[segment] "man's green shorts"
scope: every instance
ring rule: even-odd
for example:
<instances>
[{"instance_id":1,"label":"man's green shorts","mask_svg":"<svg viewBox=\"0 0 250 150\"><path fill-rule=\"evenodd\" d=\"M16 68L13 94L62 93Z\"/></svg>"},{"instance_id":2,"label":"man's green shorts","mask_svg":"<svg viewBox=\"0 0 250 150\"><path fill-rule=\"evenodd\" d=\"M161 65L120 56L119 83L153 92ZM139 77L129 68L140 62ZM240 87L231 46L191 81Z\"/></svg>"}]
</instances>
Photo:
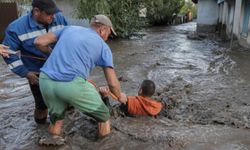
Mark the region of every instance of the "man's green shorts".
<instances>
[{"instance_id":1,"label":"man's green shorts","mask_svg":"<svg viewBox=\"0 0 250 150\"><path fill-rule=\"evenodd\" d=\"M41 72L39 79L39 81L40 89L46 105L47 105L49 111L50 119L53 124L58 120L60 120L64 118L65 111L68 105L69 105L73 106L81 111L87 115L92 117L94 118L99 122L104 122L108 120L110 116L108 108L105 105L100 96L100 95L94 86L83 78L77 77L73 80L69 82L55 81L50 79L46 74L42 73Z\"/></svg>"}]
</instances>

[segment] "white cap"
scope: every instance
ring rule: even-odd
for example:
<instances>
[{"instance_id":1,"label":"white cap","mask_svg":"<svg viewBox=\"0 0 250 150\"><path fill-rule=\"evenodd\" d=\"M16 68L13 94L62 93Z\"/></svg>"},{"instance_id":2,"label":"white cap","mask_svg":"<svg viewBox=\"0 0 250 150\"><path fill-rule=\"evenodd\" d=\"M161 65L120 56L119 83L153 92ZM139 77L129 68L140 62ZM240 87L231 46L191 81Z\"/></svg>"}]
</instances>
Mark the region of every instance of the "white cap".
<instances>
[{"instance_id":1,"label":"white cap","mask_svg":"<svg viewBox=\"0 0 250 150\"><path fill-rule=\"evenodd\" d=\"M117 35L115 31L114 30L111 20L106 16L101 14L97 15L96 15L92 18L90 23L95 23L93 22L98 23L99 23L110 27L113 34L116 35Z\"/></svg>"}]
</instances>

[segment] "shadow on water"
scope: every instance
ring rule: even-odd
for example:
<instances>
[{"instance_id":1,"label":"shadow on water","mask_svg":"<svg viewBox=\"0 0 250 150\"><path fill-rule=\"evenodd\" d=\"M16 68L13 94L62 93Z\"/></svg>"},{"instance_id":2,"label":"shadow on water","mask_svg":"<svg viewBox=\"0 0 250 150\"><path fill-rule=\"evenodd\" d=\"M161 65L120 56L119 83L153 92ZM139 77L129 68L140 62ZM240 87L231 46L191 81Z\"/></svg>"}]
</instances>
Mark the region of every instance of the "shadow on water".
<instances>
[{"instance_id":1,"label":"shadow on water","mask_svg":"<svg viewBox=\"0 0 250 150\"><path fill-rule=\"evenodd\" d=\"M249 135L250 120L250 103L249 98L250 88L250 70L248 66L250 62L250 51L242 51L236 48L231 51L215 38L189 39L188 35L194 33L196 26L195 22L181 25L166 27L156 27L145 30L146 36L141 39L111 41L109 44L113 51L115 68L123 89L128 95L135 95L141 81L147 78L154 80L157 86L157 91L153 98L166 102L168 106L157 119L148 117L138 117L134 118L126 117L114 117L111 119L112 125L112 134L104 139L95 140L95 136L97 129L96 122L76 110L68 113L66 119L64 127L64 135L67 141L66 145L56 149L173 149L197 150L201 149L232 150L236 149L241 150L245 150L250 149ZM33 122L33 108L34 106L27 82L9 72L6 65L0 60L0 106L1 110L0 119L0 149L54 149L54 147L42 147L37 145L38 138L46 129L48 125L38 126ZM100 85L105 85L105 80L102 71L99 67L93 71L91 78Z\"/></svg>"}]
</instances>

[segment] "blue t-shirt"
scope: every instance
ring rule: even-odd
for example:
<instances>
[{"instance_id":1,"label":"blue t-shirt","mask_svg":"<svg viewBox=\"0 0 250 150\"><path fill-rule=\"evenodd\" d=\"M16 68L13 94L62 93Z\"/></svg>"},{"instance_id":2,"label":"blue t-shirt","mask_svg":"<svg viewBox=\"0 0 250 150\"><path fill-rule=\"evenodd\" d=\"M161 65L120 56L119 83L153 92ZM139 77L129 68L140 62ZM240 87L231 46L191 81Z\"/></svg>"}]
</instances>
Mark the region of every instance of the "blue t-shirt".
<instances>
[{"instance_id":1,"label":"blue t-shirt","mask_svg":"<svg viewBox=\"0 0 250 150\"><path fill-rule=\"evenodd\" d=\"M72 81L76 77L81 77L85 79L89 78L90 73L95 66L106 67L113 67L113 60L112 53L109 47L105 42L98 34L96 31L90 28L86 28L75 26L68 26L64 28L55 32L58 40L51 54L48 59L44 65L41 69L41 71L49 76L52 80L61 81Z\"/></svg>"}]
</instances>

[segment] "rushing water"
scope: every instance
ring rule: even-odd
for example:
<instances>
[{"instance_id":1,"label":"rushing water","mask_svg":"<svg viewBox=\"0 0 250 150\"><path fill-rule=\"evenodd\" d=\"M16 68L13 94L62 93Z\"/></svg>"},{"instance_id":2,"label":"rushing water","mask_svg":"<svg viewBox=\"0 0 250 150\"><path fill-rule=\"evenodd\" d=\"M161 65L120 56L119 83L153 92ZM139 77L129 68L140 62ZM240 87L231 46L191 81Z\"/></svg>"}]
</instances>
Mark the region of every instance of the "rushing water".
<instances>
[{"instance_id":1,"label":"rushing water","mask_svg":"<svg viewBox=\"0 0 250 150\"><path fill-rule=\"evenodd\" d=\"M155 81L157 86L156 99L174 102L175 105L163 112L158 118L142 117L130 118L132 117L112 117L112 134L104 139L94 140L96 129L96 122L80 113L76 111L71 112L67 115L64 127L64 135L67 141L65 146L58 147L58 149L146 149L177 149L198 150L202 149L207 150L246 150L250 149L250 144L249 140L250 134L249 130L250 124L250 103L249 98L250 88L250 71L249 67L250 61L250 51L245 50L238 48L228 51L227 44L219 42L220 40L211 36L197 40L192 40L186 37L195 31L196 26L195 22L181 25L168 27L156 27L145 30L146 35L141 39L110 41L109 44L112 48L116 72L121 82L123 91L129 95L133 95L137 94L138 87L141 81L147 78ZM18 77L9 71L3 61L0 61L0 106L1 110L0 117L0 149L56 149L53 147L38 146L37 142L40 136L44 134L48 125L41 126L37 126L33 120L33 109L34 105L30 91L26 80ZM91 78L101 85L105 84L104 76L101 69L97 68L92 74Z\"/></svg>"}]
</instances>

